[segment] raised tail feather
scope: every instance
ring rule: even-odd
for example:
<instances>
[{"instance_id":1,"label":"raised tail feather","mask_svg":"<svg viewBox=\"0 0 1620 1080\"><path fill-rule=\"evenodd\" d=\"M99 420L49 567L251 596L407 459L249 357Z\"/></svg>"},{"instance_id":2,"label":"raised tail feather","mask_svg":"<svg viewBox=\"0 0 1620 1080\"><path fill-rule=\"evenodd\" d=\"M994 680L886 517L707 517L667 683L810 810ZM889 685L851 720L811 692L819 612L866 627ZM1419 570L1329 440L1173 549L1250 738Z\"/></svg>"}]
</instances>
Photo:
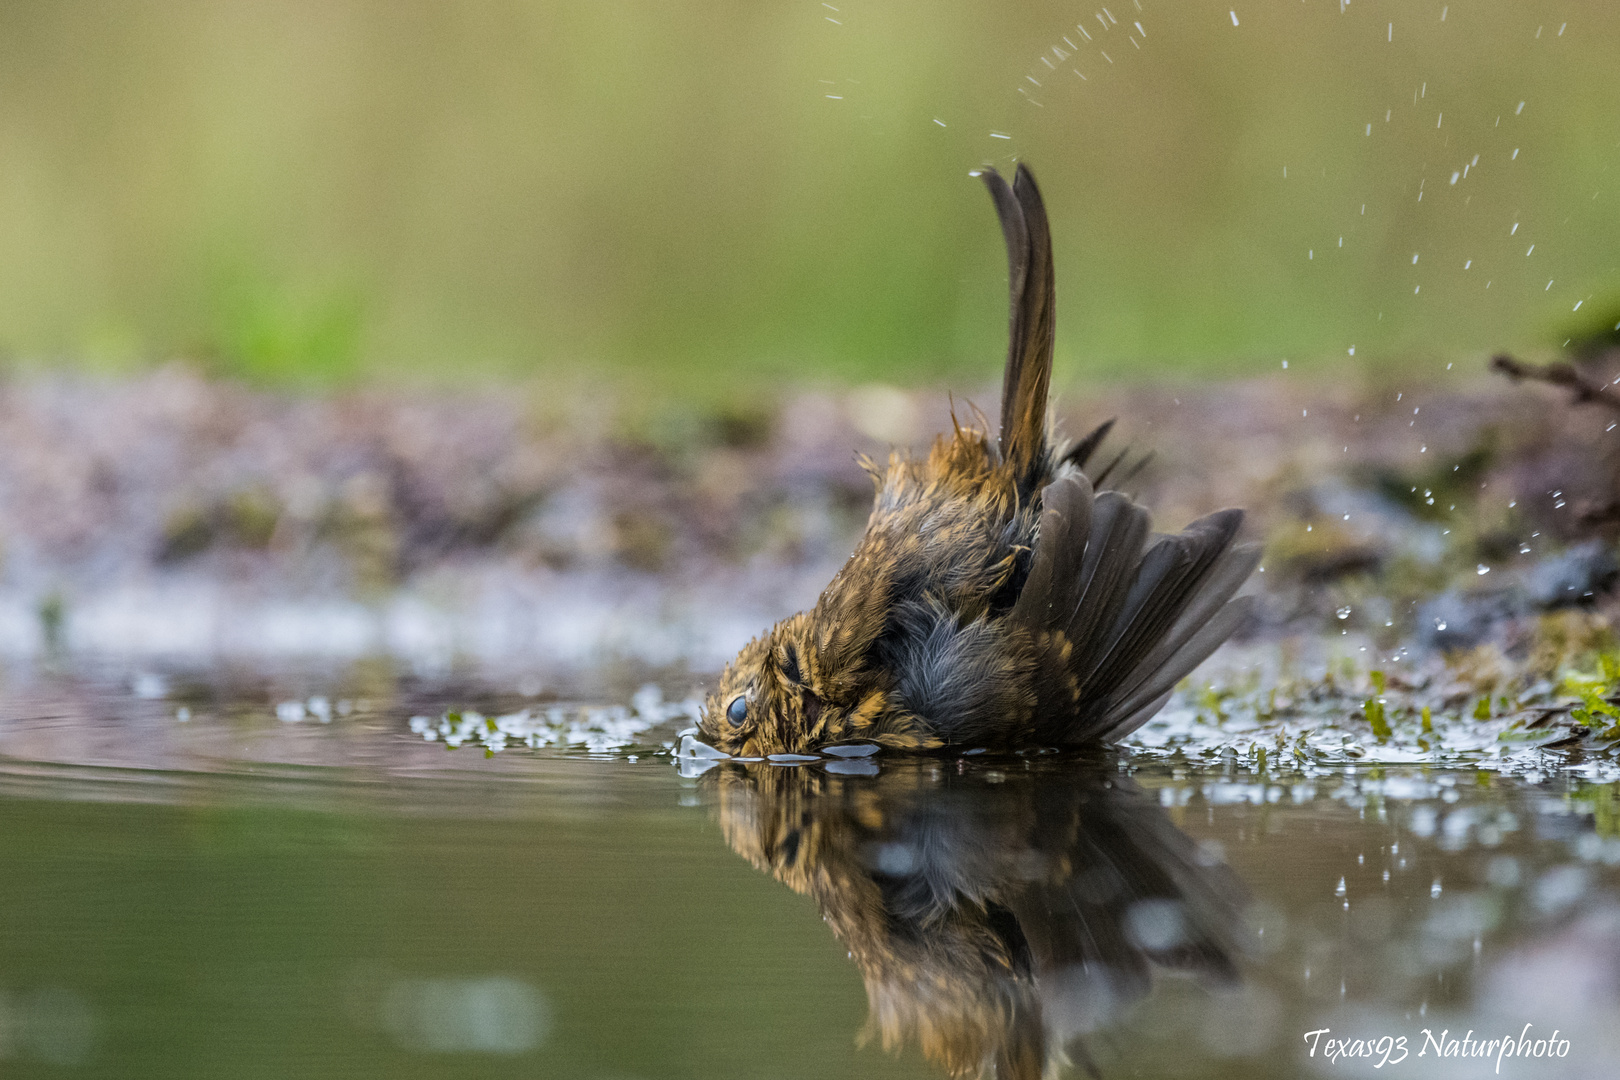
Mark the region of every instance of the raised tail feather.
<instances>
[{"instance_id":1,"label":"raised tail feather","mask_svg":"<svg viewBox=\"0 0 1620 1080\"><path fill-rule=\"evenodd\" d=\"M1149 513L1119 491L1094 492L1092 483L1079 473L1113 425L1109 420L1066 452L1061 463L1076 471L1052 484L1046 413L1054 345L1055 293L1050 230L1042 198L1030 171L1020 163L1011 186L991 167L979 171L996 207L1009 256L1010 340L1004 377L999 445L1002 457L1012 468L1022 499L1033 499L1044 484L1042 519L1027 576L1010 616L1045 647L1037 687L1038 738L1060 743L1119 738L1150 718L1164 703L1175 686L1228 637L1244 617L1248 601L1231 599L1259 561L1259 547L1233 544L1243 512L1228 509L1196 521L1179 535L1151 537ZM1121 469L1123 452L1095 475L1098 485Z\"/></svg>"},{"instance_id":2,"label":"raised tail feather","mask_svg":"<svg viewBox=\"0 0 1620 1080\"><path fill-rule=\"evenodd\" d=\"M1149 539L1149 514L1125 495L1110 490L1096 496L1083 476L1069 476L1048 485L1043 494L1044 509L1028 577L1010 617L1044 644L1046 653L1037 689L1040 737L1061 744L1122 737L1152 716L1178 683L1222 643L1241 622L1247 608L1247 598L1231 599L1259 561L1259 546L1232 544L1242 520L1242 511L1224 510L1196 521L1180 534Z\"/></svg>"},{"instance_id":3,"label":"raised tail feather","mask_svg":"<svg viewBox=\"0 0 1620 1080\"><path fill-rule=\"evenodd\" d=\"M1055 335L1055 293L1051 236L1043 201L1030 171L1019 163L1011 187L995 169L987 167L978 173L991 193L1004 236L1009 262L1010 313L1010 341L1004 376L999 444L1003 459L1012 465L1022 497L1030 498L1047 476L1047 404Z\"/></svg>"}]
</instances>

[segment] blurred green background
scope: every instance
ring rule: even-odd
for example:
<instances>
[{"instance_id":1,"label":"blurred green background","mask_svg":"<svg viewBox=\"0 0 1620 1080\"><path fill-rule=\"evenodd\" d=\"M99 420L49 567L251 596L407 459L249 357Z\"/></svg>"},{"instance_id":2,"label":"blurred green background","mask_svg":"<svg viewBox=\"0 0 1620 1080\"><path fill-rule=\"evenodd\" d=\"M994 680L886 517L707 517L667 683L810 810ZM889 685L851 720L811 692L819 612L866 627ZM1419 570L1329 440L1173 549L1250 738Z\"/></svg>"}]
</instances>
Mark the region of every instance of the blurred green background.
<instances>
[{"instance_id":1,"label":"blurred green background","mask_svg":"<svg viewBox=\"0 0 1620 1080\"><path fill-rule=\"evenodd\" d=\"M1003 255L988 200L967 172L983 162L1031 161L1054 213L1060 290L1059 379L1276 371L1279 361L1433 363L1498 348L1557 344L1585 319L1614 311L1620 286L1620 6L1608 1L1110 0L1106 9L1047 2L742 3L347 0L10 1L0 12L0 348L18 368L67 364L122 371L180 356L256 381L619 379L691 393L771 381L988 379L999 366L1005 327Z\"/></svg>"}]
</instances>

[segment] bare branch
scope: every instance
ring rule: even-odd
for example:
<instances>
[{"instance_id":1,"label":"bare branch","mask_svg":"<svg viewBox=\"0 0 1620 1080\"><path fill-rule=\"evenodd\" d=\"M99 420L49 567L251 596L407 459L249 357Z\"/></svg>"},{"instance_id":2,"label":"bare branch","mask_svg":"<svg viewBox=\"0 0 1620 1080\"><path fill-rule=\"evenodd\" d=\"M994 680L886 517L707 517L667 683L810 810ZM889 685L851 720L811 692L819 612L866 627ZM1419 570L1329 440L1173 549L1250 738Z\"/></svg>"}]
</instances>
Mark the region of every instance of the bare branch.
<instances>
[{"instance_id":1,"label":"bare branch","mask_svg":"<svg viewBox=\"0 0 1620 1080\"><path fill-rule=\"evenodd\" d=\"M1542 366L1521 362L1505 354L1494 356L1490 367L1516 381L1527 380L1542 382L1571 389L1574 404L1597 403L1620 413L1620 395L1610 383L1586 373L1569 362L1557 361Z\"/></svg>"}]
</instances>

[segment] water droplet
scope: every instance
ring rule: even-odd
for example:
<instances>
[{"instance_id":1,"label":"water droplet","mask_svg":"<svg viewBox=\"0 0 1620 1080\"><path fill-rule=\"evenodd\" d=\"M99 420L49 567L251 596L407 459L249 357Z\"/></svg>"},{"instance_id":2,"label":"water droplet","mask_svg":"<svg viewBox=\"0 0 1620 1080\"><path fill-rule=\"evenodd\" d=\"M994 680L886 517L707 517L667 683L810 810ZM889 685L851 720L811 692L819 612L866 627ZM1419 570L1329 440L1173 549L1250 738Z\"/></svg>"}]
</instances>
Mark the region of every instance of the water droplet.
<instances>
[{"instance_id":1,"label":"water droplet","mask_svg":"<svg viewBox=\"0 0 1620 1080\"><path fill-rule=\"evenodd\" d=\"M1343 620L1347 619L1352 612L1352 607L1347 605L1339 608L1335 613L1338 619Z\"/></svg>"}]
</instances>

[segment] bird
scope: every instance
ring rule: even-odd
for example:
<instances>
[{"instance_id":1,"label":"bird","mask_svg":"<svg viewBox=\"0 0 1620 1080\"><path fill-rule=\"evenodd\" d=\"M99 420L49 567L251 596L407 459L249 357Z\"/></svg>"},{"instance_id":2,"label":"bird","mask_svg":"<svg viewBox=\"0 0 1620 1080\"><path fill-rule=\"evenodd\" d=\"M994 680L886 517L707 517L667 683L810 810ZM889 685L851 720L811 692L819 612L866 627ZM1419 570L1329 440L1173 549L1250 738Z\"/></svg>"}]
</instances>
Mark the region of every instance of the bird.
<instances>
[{"instance_id":1,"label":"bird","mask_svg":"<svg viewBox=\"0 0 1620 1080\"><path fill-rule=\"evenodd\" d=\"M1149 512L1124 492L1099 488L1084 469L1112 421L1070 445L1054 434L1047 414L1055 331L1055 293L1051 234L1044 202L1029 167L1019 162L1011 185L993 166L975 171L990 192L1006 245L1011 311L998 434L952 415L952 430L937 437L924 455L893 449L884 467L865 460L876 490L870 516L852 554L811 608L786 618L741 648L704 701L696 738L720 753L742 758L811 752L830 745L866 743L898 751L1079 746L1117 741L1154 716L1180 682L1243 622L1250 598L1234 596L1259 561L1258 545L1236 543L1244 513L1228 508L1198 519L1175 535L1152 535Z\"/></svg>"},{"instance_id":2,"label":"bird","mask_svg":"<svg viewBox=\"0 0 1620 1080\"><path fill-rule=\"evenodd\" d=\"M1040 1078L1057 1076L1065 1060L1097 1074L1085 1038L1114 1026L1150 993L1160 972L1191 976L1211 988L1237 986L1256 940L1245 913L1250 894L1240 877L1173 824L1153 791L1122 775L1109 754L1033 758L1031 770L940 770L926 759L902 758L872 776L830 774L823 770L726 763L700 780L731 848L756 868L813 901L862 974L871 1014L865 1035L892 1050L914 1043L952 1077Z\"/></svg>"}]
</instances>

